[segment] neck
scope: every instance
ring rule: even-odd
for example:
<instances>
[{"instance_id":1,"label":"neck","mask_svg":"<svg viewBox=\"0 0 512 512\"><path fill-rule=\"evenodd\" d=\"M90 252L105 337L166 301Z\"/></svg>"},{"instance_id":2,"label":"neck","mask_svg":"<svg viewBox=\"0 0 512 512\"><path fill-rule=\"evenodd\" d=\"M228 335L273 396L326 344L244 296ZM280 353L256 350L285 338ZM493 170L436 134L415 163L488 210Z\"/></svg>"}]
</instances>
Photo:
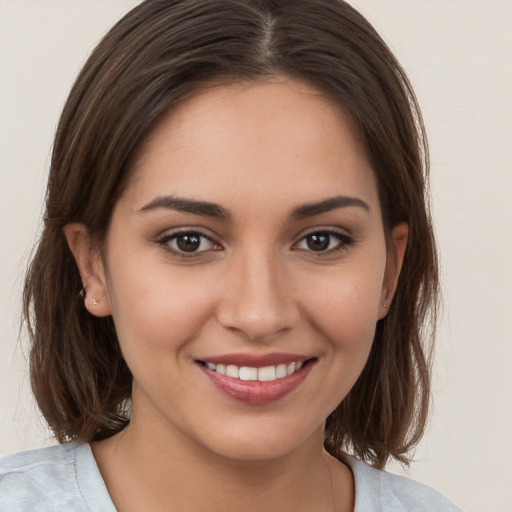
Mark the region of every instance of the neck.
<instances>
[{"instance_id":1,"label":"neck","mask_svg":"<svg viewBox=\"0 0 512 512\"><path fill-rule=\"evenodd\" d=\"M173 512L193 512L197 511L222 512L241 509L250 512L293 510L297 512L315 510L329 512L345 510L352 510L352 484L350 471L325 453L323 449L323 424L309 438L292 452L276 458L261 460L245 460L230 458L214 453L175 429L155 428L155 424L140 424L134 415L130 425L121 433L105 441L93 444L93 451L115 506L119 512L128 512L135 510L159 511L168 510L171 503Z\"/></svg>"}]
</instances>

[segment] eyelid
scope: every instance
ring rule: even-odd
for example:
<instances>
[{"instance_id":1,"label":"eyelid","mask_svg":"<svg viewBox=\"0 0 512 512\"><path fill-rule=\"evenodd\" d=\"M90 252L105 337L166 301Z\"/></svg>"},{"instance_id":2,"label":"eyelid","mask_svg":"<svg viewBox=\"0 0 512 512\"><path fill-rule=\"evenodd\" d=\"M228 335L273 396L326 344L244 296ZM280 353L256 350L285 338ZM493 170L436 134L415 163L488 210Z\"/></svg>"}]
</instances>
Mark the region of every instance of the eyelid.
<instances>
[{"instance_id":1,"label":"eyelid","mask_svg":"<svg viewBox=\"0 0 512 512\"><path fill-rule=\"evenodd\" d=\"M164 248L168 252L178 257L185 258L190 258L197 257L206 253L218 250L222 247L220 243L217 242L213 236L205 233L203 228L191 227L182 226L182 227L166 230L155 238L155 242ZM171 247L168 242L180 236L181 235L196 235L207 240L212 243L215 247L214 249L207 249L189 253L179 251Z\"/></svg>"},{"instance_id":2,"label":"eyelid","mask_svg":"<svg viewBox=\"0 0 512 512\"><path fill-rule=\"evenodd\" d=\"M338 236L345 239L350 240L354 240L353 237L347 229L340 228L331 226L315 226L317 227L309 228L301 232L294 238L298 241L296 243L301 240L310 235L322 233L323 234L328 234Z\"/></svg>"},{"instance_id":3,"label":"eyelid","mask_svg":"<svg viewBox=\"0 0 512 512\"><path fill-rule=\"evenodd\" d=\"M176 228L172 228L164 231L155 238L155 243L159 244L168 252L178 257L185 258L189 258L198 257L205 254L222 249L222 245L217 241L215 236L205 233L205 228L193 226L181 226ZM306 230L297 235L296 239L291 248L311 253L319 257L328 255L341 250L346 250L356 242L352 236L348 234L346 229L339 228L330 226L328 227L317 226ZM168 244L169 241L182 235L188 235L194 234L209 241L213 244L214 248L210 249L205 249L198 251L189 253L180 251L173 248ZM316 251L297 248L298 244L303 241L306 237L315 234L320 234L329 235L335 237L339 240L339 244L332 248L324 251Z\"/></svg>"},{"instance_id":4,"label":"eyelid","mask_svg":"<svg viewBox=\"0 0 512 512\"><path fill-rule=\"evenodd\" d=\"M297 238L293 245L294 248L313 254L319 257L326 256L341 250L346 250L356 242L355 239L344 230L339 228L331 227L323 227L319 227L311 228L301 233ZM316 251L305 249L301 249L297 248L298 244L304 240L307 237L315 234L321 234L333 236L339 240L339 244L332 248L324 251Z\"/></svg>"},{"instance_id":5,"label":"eyelid","mask_svg":"<svg viewBox=\"0 0 512 512\"><path fill-rule=\"evenodd\" d=\"M311 234L320 233L324 233L335 234L346 237L351 238L351 235L348 229L339 227L331 226L324 226L320 225L320 226L311 227L304 230L299 233L296 238L298 239L302 238Z\"/></svg>"}]
</instances>

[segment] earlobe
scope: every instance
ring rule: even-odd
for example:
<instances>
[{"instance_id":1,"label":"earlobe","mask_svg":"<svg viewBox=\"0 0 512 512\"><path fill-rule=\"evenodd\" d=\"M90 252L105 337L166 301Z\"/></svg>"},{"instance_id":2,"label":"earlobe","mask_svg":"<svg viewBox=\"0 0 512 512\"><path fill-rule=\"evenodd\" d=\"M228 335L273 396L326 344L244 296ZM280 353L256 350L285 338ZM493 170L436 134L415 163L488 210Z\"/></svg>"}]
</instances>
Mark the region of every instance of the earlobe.
<instances>
[{"instance_id":1,"label":"earlobe","mask_svg":"<svg viewBox=\"0 0 512 512\"><path fill-rule=\"evenodd\" d=\"M84 304L88 311L92 314L99 317L104 317L111 314L111 306L106 283L104 267L99 250L92 242L87 229L84 224L76 223L71 223L64 226L63 230L67 240L68 245L72 253L78 268L83 284L83 292Z\"/></svg>"},{"instance_id":2,"label":"earlobe","mask_svg":"<svg viewBox=\"0 0 512 512\"><path fill-rule=\"evenodd\" d=\"M391 234L391 241L392 245L389 250L385 274L382 291L379 318L382 318L386 316L395 292L403 262L407 245L409 229L407 223L401 223L393 228Z\"/></svg>"}]
</instances>

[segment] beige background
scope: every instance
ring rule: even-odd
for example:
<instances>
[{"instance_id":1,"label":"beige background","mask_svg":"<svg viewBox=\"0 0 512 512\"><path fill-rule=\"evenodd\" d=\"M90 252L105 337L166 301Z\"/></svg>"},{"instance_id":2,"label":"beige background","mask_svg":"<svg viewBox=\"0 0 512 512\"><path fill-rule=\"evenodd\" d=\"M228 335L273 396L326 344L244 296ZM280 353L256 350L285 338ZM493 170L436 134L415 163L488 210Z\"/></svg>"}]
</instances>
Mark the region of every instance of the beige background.
<instances>
[{"instance_id":1,"label":"beige background","mask_svg":"<svg viewBox=\"0 0 512 512\"><path fill-rule=\"evenodd\" d=\"M434 385L435 406L428 432L418 450L409 476L434 486L468 511L512 512L512 376L512 82L512 69L508 60L512 54L512 0L352 0L354 4L374 23L408 71L422 105L431 143L434 208L442 260L445 312L439 333ZM137 0L0 0L0 453L4 454L52 442L30 397L24 353L25 338L18 339L22 277L30 249L37 236L51 143L59 112L76 73L99 38Z\"/></svg>"}]
</instances>

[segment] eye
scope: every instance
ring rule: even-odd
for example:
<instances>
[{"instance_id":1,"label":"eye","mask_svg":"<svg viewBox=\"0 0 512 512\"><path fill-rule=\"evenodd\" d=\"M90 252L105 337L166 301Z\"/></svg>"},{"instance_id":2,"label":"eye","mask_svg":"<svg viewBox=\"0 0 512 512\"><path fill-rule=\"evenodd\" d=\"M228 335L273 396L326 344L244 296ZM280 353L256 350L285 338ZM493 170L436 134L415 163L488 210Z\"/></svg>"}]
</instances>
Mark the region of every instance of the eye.
<instances>
[{"instance_id":1,"label":"eye","mask_svg":"<svg viewBox=\"0 0 512 512\"><path fill-rule=\"evenodd\" d=\"M168 250L180 256L190 256L207 251L219 249L219 245L202 233L191 231L166 234L158 240L159 244L164 246Z\"/></svg>"},{"instance_id":2,"label":"eye","mask_svg":"<svg viewBox=\"0 0 512 512\"><path fill-rule=\"evenodd\" d=\"M317 231L308 234L301 239L299 241L296 246L299 249L319 253L329 253L333 251L345 249L353 243L353 240L345 234L335 231Z\"/></svg>"}]
</instances>

